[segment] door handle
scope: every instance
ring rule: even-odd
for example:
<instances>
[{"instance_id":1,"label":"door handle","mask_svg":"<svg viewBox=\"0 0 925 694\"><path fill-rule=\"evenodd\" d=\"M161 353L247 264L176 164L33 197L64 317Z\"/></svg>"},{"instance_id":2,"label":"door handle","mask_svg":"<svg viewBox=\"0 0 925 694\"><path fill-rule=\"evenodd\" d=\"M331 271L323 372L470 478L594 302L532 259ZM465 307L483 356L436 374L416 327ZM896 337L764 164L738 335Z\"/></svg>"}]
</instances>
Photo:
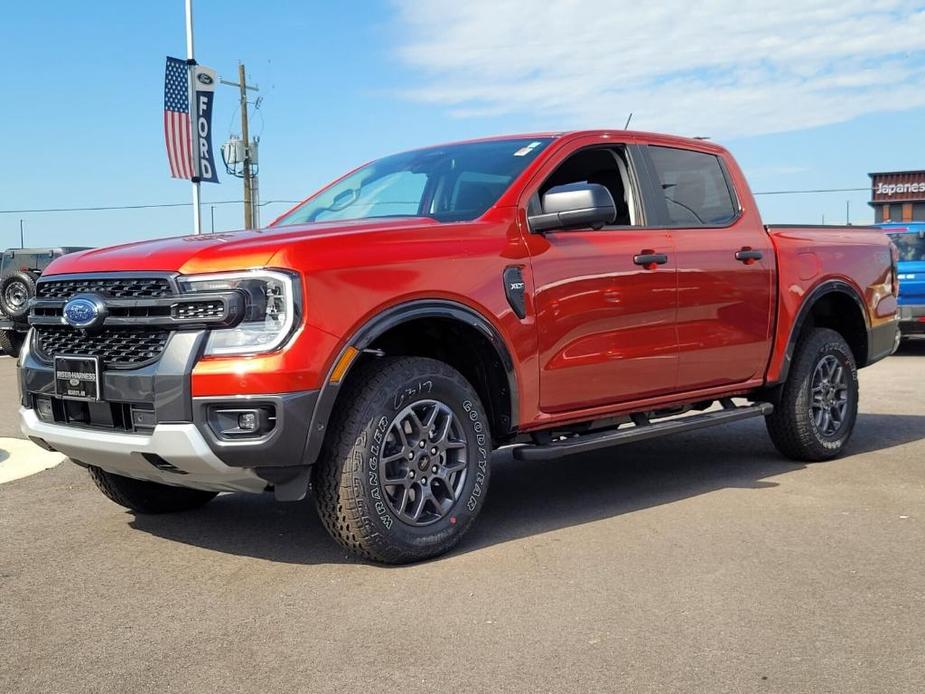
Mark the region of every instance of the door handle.
<instances>
[{"instance_id":1,"label":"door handle","mask_svg":"<svg viewBox=\"0 0 925 694\"><path fill-rule=\"evenodd\" d=\"M643 251L639 254L634 256L633 261L636 265L643 266L645 269L652 270L656 269L656 266L664 264L668 262L668 255L656 253L647 249Z\"/></svg>"},{"instance_id":2,"label":"door handle","mask_svg":"<svg viewBox=\"0 0 925 694\"><path fill-rule=\"evenodd\" d=\"M754 250L749 247L744 247L735 253L735 259L747 265L750 265L763 258L763 252Z\"/></svg>"}]
</instances>

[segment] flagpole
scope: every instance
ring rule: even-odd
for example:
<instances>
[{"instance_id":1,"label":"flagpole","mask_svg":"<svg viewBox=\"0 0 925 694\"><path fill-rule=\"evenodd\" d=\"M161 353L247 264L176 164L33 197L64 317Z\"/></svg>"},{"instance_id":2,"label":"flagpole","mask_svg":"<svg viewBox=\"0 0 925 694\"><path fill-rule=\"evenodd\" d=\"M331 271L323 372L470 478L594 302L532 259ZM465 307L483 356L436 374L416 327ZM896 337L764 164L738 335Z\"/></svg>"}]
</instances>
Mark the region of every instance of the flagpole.
<instances>
[{"instance_id":1,"label":"flagpole","mask_svg":"<svg viewBox=\"0 0 925 694\"><path fill-rule=\"evenodd\" d=\"M195 105L195 67L193 29L192 0L185 0L186 37L187 49L188 80L189 94L188 98L191 135L191 140L193 171L192 188L193 200L194 234L202 234L201 203L200 198L198 129L196 125L197 121Z\"/></svg>"}]
</instances>

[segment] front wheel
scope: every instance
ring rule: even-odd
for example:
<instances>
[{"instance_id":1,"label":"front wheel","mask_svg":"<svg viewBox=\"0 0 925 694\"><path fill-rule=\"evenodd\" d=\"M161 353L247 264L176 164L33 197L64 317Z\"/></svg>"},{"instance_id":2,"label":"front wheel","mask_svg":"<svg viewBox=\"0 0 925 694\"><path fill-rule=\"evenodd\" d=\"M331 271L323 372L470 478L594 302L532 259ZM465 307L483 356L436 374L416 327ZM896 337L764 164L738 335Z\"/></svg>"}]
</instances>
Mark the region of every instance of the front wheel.
<instances>
[{"instance_id":1,"label":"front wheel","mask_svg":"<svg viewBox=\"0 0 925 694\"><path fill-rule=\"evenodd\" d=\"M319 461L315 465L313 481L318 511L325 527L342 546L366 558L383 563L405 563L443 554L457 543L480 512L488 486L491 440L487 418L476 391L458 372L442 362L426 358L400 357L378 359L352 378L338 400L338 409Z\"/></svg>"},{"instance_id":2,"label":"front wheel","mask_svg":"<svg viewBox=\"0 0 925 694\"><path fill-rule=\"evenodd\" d=\"M841 453L853 432L857 416L859 396L857 367L849 346L840 334L830 329L814 328L800 340L787 382L783 386L780 402L766 421L769 433L774 444L781 453L795 460L810 462L832 459Z\"/></svg>"},{"instance_id":3,"label":"front wheel","mask_svg":"<svg viewBox=\"0 0 925 694\"><path fill-rule=\"evenodd\" d=\"M0 330L0 353L15 357L19 356L24 340L25 334L14 330Z\"/></svg>"}]
</instances>

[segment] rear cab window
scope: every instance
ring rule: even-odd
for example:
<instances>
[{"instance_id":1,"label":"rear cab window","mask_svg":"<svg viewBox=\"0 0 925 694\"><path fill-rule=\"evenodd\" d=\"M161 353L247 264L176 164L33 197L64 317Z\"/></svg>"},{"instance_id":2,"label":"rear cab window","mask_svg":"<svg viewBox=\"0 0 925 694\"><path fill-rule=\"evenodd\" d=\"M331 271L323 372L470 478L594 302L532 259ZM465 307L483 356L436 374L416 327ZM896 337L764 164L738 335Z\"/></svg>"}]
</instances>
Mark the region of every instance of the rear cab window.
<instances>
[{"instance_id":1,"label":"rear cab window","mask_svg":"<svg viewBox=\"0 0 925 694\"><path fill-rule=\"evenodd\" d=\"M54 258L54 253L50 251L46 253L36 253L20 252L14 250L4 252L0 264L0 276L5 276L16 271L42 271Z\"/></svg>"},{"instance_id":2,"label":"rear cab window","mask_svg":"<svg viewBox=\"0 0 925 694\"><path fill-rule=\"evenodd\" d=\"M661 199L654 201L662 210L666 226L675 227L708 227L727 226L737 219L739 209L719 157L713 154L671 147L650 145L647 150L656 178L654 182L661 191Z\"/></svg>"},{"instance_id":3,"label":"rear cab window","mask_svg":"<svg viewBox=\"0 0 925 694\"><path fill-rule=\"evenodd\" d=\"M898 249L900 262L906 262L925 261L925 232L899 232L889 234L890 238Z\"/></svg>"}]
</instances>

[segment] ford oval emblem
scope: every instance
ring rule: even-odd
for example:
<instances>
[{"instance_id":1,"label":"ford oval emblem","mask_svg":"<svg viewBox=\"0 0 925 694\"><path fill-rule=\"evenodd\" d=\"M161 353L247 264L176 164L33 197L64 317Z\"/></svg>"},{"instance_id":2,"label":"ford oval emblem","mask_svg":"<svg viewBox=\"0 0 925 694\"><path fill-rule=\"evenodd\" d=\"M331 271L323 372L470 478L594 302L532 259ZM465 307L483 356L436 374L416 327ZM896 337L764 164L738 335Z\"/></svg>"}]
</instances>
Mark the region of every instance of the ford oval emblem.
<instances>
[{"instance_id":1,"label":"ford oval emblem","mask_svg":"<svg viewBox=\"0 0 925 694\"><path fill-rule=\"evenodd\" d=\"M200 72L196 74L196 79L202 84L207 86L213 84L213 80L211 76L205 73Z\"/></svg>"},{"instance_id":2,"label":"ford oval emblem","mask_svg":"<svg viewBox=\"0 0 925 694\"><path fill-rule=\"evenodd\" d=\"M89 298L78 297L72 299L65 304L63 311L64 321L69 325L76 328L86 329L95 327L102 322L103 317L103 308L101 304Z\"/></svg>"}]
</instances>

